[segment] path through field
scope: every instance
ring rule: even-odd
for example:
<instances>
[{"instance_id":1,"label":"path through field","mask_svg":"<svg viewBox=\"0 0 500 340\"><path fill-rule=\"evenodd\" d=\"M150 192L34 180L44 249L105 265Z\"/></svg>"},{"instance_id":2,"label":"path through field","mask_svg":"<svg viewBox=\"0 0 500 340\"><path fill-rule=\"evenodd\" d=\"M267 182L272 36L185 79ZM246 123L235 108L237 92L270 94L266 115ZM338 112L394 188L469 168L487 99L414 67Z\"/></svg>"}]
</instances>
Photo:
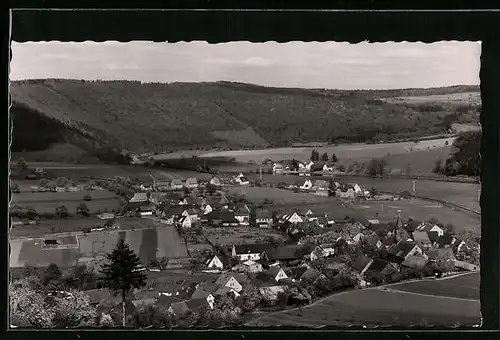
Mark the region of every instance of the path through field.
<instances>
[{"instance_id":1,"label":"path through field","mask_svg":"<svg viewBox=\"0 0 500 340\"><path fill-rule=\"evenodd\" d=\"M478 298L451 297L437 292L427 294L397 289L398 285L402 285L410 283L402 283L372 288L342 292L329 296L301 309L294 309L267 314L256 318L248 322L246 326L294 326L317 327L328 325L344 326L349 325L364 325L368 327L393 325L399 326L422 325L420 326L436 325L451 326L462 325L472 326L481 324L480 303ZM469 280L469 276L478 278L479 273L469 273L450 278L425 280L419 282L427 282L430 287L434 284L440 284L444 281L451 282L456 281L469 282L461 287L461 291L476 290L478 282L476 279Z\"/></svg>"}]
</instances>

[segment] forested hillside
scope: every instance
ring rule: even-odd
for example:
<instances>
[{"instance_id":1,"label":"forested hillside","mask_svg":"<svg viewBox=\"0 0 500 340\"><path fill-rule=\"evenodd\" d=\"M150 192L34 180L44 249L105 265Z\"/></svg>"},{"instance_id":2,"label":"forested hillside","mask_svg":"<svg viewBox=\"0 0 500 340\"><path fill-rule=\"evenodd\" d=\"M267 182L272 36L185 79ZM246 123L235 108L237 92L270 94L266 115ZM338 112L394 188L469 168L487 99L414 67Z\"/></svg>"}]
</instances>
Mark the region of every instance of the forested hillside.
<instances>
[{"instance_id":1,"label":"forested hillside","mask_svg":"<svg viewBox=\"0 0 500 340\"><path fill-rule=\"evenodd\" d=\"M402 103L391 103L378 99L407 95L422 95L478 91L477 87L465 86L435 89L419 89L376 91L350 91L271 88L247 84L223 82L211 83L142 83L134 81L89 81L52 79L12 82L11 89L13 104L14 134L13 151L45 149L54 143L70 143L84 149L103 148L138 152L171 151L178 149L248 148L289 145L295 142L377 141L444 133L452 122L476 122L479 108L471 104L442 103L433 106Z\"/></svg>"}]
</instances>

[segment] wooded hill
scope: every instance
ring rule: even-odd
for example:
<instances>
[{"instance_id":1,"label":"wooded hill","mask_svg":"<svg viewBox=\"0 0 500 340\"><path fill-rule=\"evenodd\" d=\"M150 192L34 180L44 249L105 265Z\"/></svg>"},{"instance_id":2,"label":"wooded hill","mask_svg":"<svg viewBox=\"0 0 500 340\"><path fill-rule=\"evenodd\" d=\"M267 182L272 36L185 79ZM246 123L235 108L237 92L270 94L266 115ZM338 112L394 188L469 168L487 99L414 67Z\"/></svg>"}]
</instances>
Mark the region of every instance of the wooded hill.
<instances>
[{"instance_id":1,"label":"wooded hill","mask_svg":"<svg viewBox=\"0 0 500 340\"><path fill-rule=\"evenodd\" d=\"M463 104L441 102L430 104L389 103L379 99L393 97L472 92L480 91L477 86L459 86L443 88L370 91L357 91L275 88L247 84L226 82L204 83L143 83L135 81L91 81L50 79L11 82L12 112L14 128L12 152L45 150L56 144L72 144L100 158L110 150L127 150L137 152L156 152L183 149L232 149L290 145L297 142L370 142L444 133L452 122L478 122L478 106L471 103Z\"/></svg>"}]
</instances>

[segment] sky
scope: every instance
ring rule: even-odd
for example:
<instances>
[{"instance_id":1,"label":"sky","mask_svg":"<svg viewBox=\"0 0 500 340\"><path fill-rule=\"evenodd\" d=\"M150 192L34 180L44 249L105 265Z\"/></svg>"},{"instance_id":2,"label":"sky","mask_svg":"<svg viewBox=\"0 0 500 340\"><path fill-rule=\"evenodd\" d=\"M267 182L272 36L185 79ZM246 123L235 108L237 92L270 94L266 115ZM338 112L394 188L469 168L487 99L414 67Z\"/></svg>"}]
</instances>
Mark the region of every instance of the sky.
<instances>
[{"instance_id":1,"label":"sky","mask_svg":"<svg viewBox=\"0 0 500 340\"><path fill-rule=\"evenodd\" d=\"M479 85L479 73L480 43L476 42L399 43L380 43L294 42L284 43L268 42L264 43L234 42L218 44L210 44L200 41L172 43L159 43L144 41L135 41L124 43L113 41L99 43L87 41L79 43L69 42L44 42L12 43L11 80L50 78L121 80L138 80L144 82L177 82L232 81L279 87L323 88L336 89L381 89L434 87L454 85Z\"/></svg>"}]
</instances>

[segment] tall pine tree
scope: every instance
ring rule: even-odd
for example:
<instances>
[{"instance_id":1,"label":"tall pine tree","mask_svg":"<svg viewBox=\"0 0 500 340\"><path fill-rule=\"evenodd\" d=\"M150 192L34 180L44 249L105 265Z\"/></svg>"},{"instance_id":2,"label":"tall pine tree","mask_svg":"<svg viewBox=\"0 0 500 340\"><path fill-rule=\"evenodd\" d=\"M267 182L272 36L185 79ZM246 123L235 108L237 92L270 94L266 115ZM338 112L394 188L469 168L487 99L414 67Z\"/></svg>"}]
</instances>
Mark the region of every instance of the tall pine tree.
<instances>
[{"instance_id":1,"label":"tall pine tree","mask_svg":"<svg viewBox=\"0 0 500 340\"><path fill-rule=\"evenodd\" d=\"M126 301L126 297L129 291L133 288L142 288L146 283L147 275L141 270L142 266L139 258L129 246L121 238L115 249L110 253L106 255L106 259L110 262L102 265L100 272L103 276L101 279L104 287L112 290L121 292L122 296L122 324L124 328L126 325L126 314L125 309Z\"/></svg>"}]
</instances>

